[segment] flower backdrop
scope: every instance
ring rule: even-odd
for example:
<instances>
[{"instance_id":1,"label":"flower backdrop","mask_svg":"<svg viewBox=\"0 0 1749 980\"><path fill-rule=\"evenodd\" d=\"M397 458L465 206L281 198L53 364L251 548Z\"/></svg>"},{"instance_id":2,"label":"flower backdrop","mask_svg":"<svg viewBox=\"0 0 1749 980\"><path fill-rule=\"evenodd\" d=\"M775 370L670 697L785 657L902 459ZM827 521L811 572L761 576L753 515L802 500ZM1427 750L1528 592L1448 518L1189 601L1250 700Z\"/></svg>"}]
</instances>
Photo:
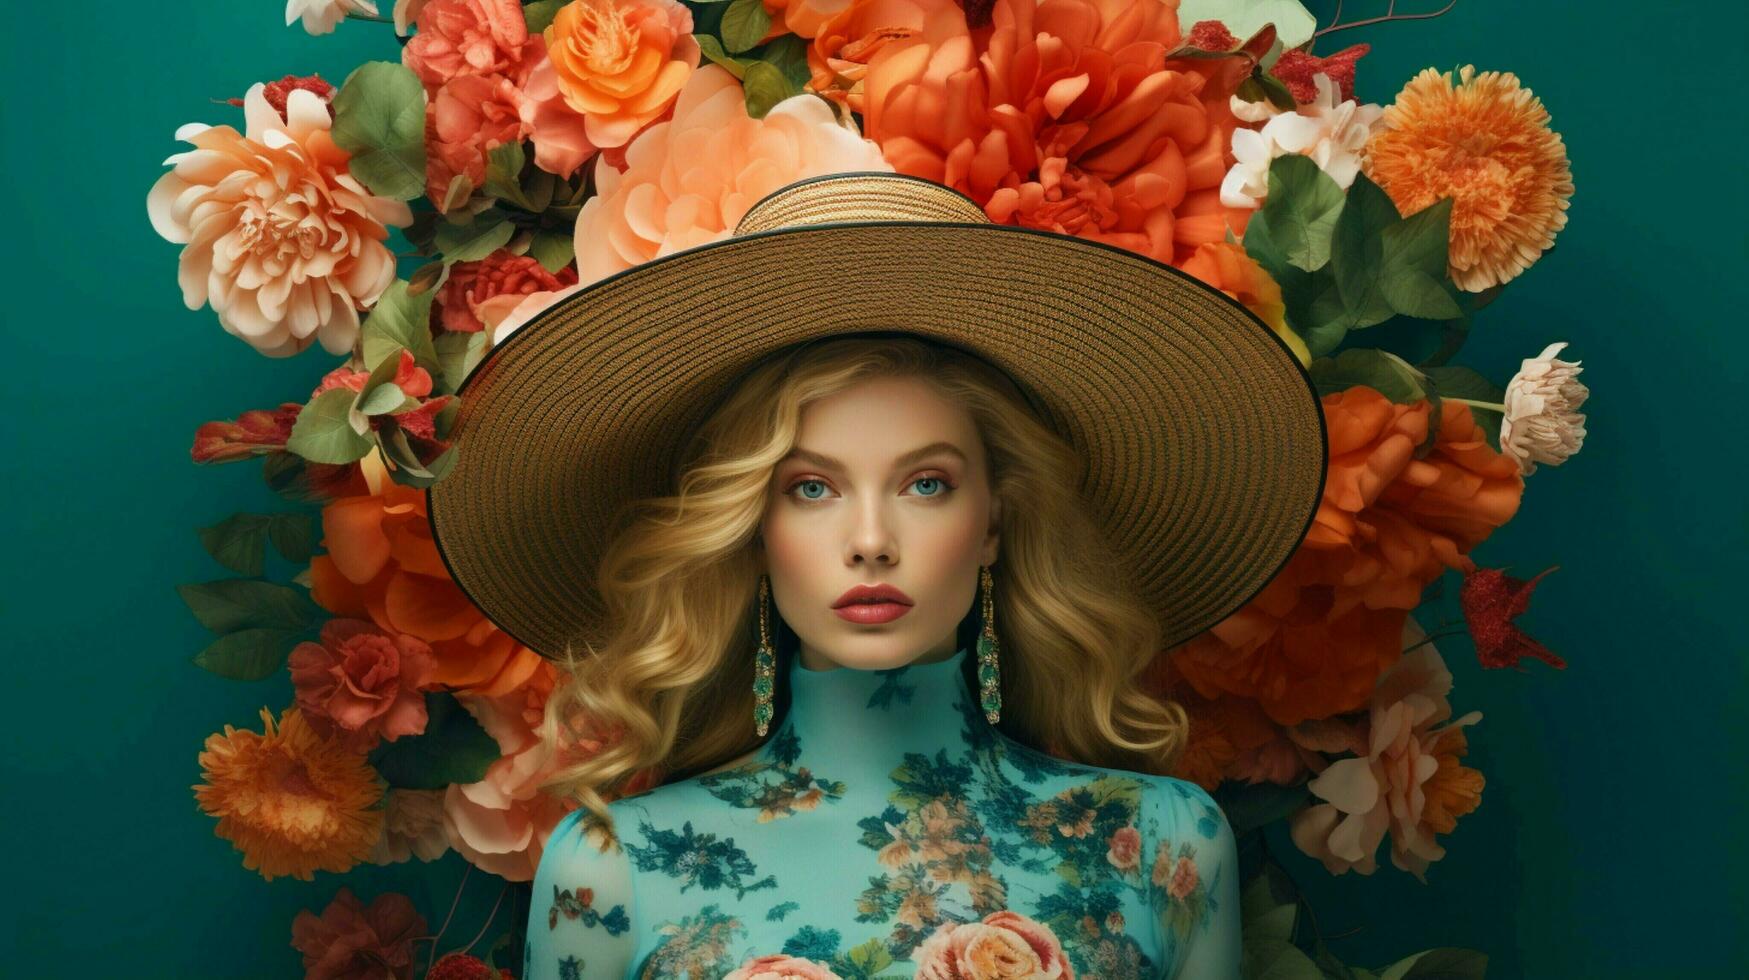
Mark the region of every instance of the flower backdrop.
<instances>
[{"instance_id":1,"label":"flower backdrop","mask_svg":"<svg viewBox=\"0 0 1749 980\"><path fill-rule=\"evenodd\" d=\"M1318 384L1328 425L1329 483L1301 549L1252 603L1155 662L1149 688L1184 703L1193 725L1177 774L1214 791L1243 842L1247 972L1277 976L1374 976L1331 955L1296 887L1262 842L1274 823L1331 874L1375 874L1382 860L1426 882L1447 854L1439 839L1483 802L1486 774L1464 764L1469 738L1486 738L1433 641L1466 630L1486 668L1565 661L1513 623L1551 568L1524 579L1472 557L1518 510L1530 476L1581 449L1587 392L1562 342L1539 337L1512 378L1493 380L1455 362L1480 310L1556 243L1574 187L1564 145L1538 98L1511 72L1426 68L1383 105L1358 102L1354 84L1370 45L1313 54L1328 34L1405 15L1319 26L1294 0L567 0L288 0L285 21L321 36L348 20L380 22L386 58L361 65L340 83L288 74L229 99L241 123L187 123L145 203L154 230L178 246L182 299L261 355L341 358L310 393L237 408L193 433L196 463L255 461L290 510L235 514L199 531L204 547L236 576L178 586L184 602L215 637L193 662L237 681L289 673L295 702L261 712L261 730L224 725L200 751L196 802L249 868L268 880L460 854L474 868L525 889L566 803L539 790L560 759L601 745L546 746L535 734L556 668L497 628L449 581L430 534L422 492L449 469L461 381L485 353L555 299L644 261L726 237L753 202L795 179L848 170L895 171L945 184L981 203L990 219L1095 239L1168 263L1235 297L1285 340ZM309 976L520 976L521 921L484 950L443 948L409 898L390 892L367 903L337 882L332 903L287 925ZM1482 975L1483 952L1437 948L1378 969L1396 976ZM978 929L1032 950L1055 947L1022 917L947 928L930 940L947 958ZM737 976L857 977L853 963L818 964L773 954L744 963ZM1416 610L1455 580L1464 622L1426 631ZM303 569L288 583L263 577L268 547ZM1177 890L1182 871L1161 854L1152 873ZM1136 863L1133 841L1112 839L1109 860Z\"/></svg>"}]
</instances>

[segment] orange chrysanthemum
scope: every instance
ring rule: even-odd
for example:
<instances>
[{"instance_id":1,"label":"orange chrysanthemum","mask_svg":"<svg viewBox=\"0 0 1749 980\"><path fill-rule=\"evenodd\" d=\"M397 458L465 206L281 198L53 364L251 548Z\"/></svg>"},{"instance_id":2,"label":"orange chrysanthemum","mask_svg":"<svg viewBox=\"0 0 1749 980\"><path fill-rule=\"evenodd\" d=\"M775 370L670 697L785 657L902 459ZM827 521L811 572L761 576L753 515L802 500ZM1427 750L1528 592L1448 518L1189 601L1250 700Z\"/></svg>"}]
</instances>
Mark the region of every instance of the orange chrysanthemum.
<instances>
[{"instance_id":1,"label":"orange chrysanthemum","mask_svg":"<svg viewBox=\"0 0 1749 980\"><path fill-rule=\"evenodd\" d=\"M366 858L382 831L383 812L377 808L383 787L364 755L348 751L338 742L319 739L295 707L282 712L277 730L271 712L263 707L264 734L225 726L223 733L210 734L198 759L206 781L193 787L202 811L220 818L214 833L231 841L244 856L244 867L258 871L266 881L284 874L311 881L314 871L346 872Z\"/></svg>"},{"instance_id":2,"label":"orange chrysanthemum","mask_svg":"<svg viewBox=\"0 0 1749 980\"><path fill-rule=\"evenodd\" d=\"M1574 187L1563 138L1549 128L1549 113L1512 72L1477 72L1466 64L1455 86L1450 73L1426 69L1409 82L1383 114L1381 127L1368 142L1363 159L1363 170L1389 194L1403 214L1413 213L1451 197L1449 265L1452 281L1466 291L1477 292L1513 279L1540 257L1566 222L1566 211Z\"/></svg>"},{"instance_id":3,"label":"orange chrysanthemum","mask_svg":"<svg viewBox=\"0 0 1749 980\"><path fill-rule=\"evenodd\" d=\"M375 453L362 458L359 465L372 494L339 498L322 509L325 554L314 556L310 567L314 601L337 616L368 619L384 629L417 637L430 645L435 666L429 680L438 687L495 697L516 690L541 666L541 656L497 628L465 595L449 576L433 538L423 491L391 482Z\"/></svg>"},{"instance_id":4,"label":"orange chrysanthemum","mask_svg":"<svg viewBox=\"0 0 1749 980\"><path fill-rule=\"evenodd\" d=\"M1324 496L1304 543L1282 571L1247 606L1172 652L1175 667L1203 698L1229 694L1256 701L1277 725L1293 725L1361 708L1371 696L1378 676L1400 658L1405 616L1419 603L1423 588L1450 567L1469 573L1475 566L1467 553L1518 511L1524 483L1513 460L1491 449L1467 406L1446 401L1436 424L1426 401L1396 404L1369 387L1355 387L1323 398L1331 458ZM1414 456L1432 424L1438 425L1433 451L1424 458Z\"/></svg>"}]
</instances>

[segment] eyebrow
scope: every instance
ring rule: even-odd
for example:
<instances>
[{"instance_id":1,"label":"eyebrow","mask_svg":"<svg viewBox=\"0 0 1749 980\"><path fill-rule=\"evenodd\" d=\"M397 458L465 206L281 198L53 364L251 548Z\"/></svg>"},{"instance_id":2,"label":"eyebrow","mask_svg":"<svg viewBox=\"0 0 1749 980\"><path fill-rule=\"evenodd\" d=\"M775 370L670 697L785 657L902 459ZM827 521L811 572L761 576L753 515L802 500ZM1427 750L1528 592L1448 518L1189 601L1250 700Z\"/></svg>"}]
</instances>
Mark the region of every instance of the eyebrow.
<instances>
[{"instance_id":1,"label":"eyebrow","mask_svg":"<svg viewBox=\"0 0 1749 980\"><path fill-rule=\"evenodd\" d=\"M949 454L958 458L963 464L970 464L966 454L956 446L944 441L939 441L905 452L893 462L895 467L905 466L940 452ZM845 469L843 462L833 457L802 448L796 446L785 459L798 459L820 467Z\"/></svg>"}]
</instances>

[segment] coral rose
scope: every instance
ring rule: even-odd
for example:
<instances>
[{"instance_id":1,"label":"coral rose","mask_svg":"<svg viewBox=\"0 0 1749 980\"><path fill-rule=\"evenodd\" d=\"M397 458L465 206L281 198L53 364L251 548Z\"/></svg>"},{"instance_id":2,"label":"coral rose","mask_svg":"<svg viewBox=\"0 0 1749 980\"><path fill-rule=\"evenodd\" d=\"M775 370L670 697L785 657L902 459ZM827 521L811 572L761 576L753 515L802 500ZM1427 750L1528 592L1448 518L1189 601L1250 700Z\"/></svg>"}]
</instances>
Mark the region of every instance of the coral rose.
<instances>
[{"instance_id":1,"label":"coral rose","mask_svg":"<svg viewBox=\"0 0 1749 980\"><path fill-rule=\"evenodd\" d=\"M436 92L426 116L425 141L427 151L426 196L440 206L445 200L447 190L455 175L465 175L475 189L485 184L489 150L499 145L519 142L523 134L523 96L514 83L504 76L461 75L444 83Z\"/></svg>"},{"instance_id":2,"label":"coral rose","mask_svg":"<svg viewBox=\"0 0 1749 980\"><path fill-rule=\"evenodd\" d=\"M320 629L320 642L300 642L289 654L288 665L300 709L316 733L325 738L337 737L351 751L366 753L380 742L423 732L428 719L422 688L428 684L433 667L430 646L416 637L386 633L368 621L341 618L328 620Z\"/></svg>"},{"instance_id":3,"label":"coral rose","mask_svg":"<svg viewBox=\"0 0 1749 980\"><path fill-rule=\"evenodd\" d=\"M498 744L502 755L490 765L480 781L447 787L443 808L445 831L452 846L474 865L511 881L532 881L545 846L557 824L574 806L538 789L555 772L559 759L537 733L545 705L559 676L555 667L543 661L524 685L501 696L460 695L458 699Z\"/></svg>"},{"instance_id":4,"label":"coral rose","mask_svg":"<svg viewBox=\"0 0 1749 980\"><path fill-rule=\"evenodd\" d=\"M665 113L700 62L701 48L692 34L692 12L677 0L574 0L560 8L544 35L558 90L576 113L584 116L587 139L597 147L624 146L642 129Z\"/></svg>"},{"instance_id":5,"label":"coral rose","mask_svg":"<svg viewBox=\"0 0 1749 980\"><path fill-rule=\"evenodd\" d=\"M1256 700L1274 722L1285 726L1358 709L1366 705L1379 675L1400 657L1405 614L1420 603L1422 590L1449 567L1466 573L1476 566L1466 554L1518 511L1524 483L1514 460L1491 449L1467 405L1444 402L1432 451L1423 460L1415 457L1431 423L1429 402L1399 404L1364 386L1324 396L1330 459L1324 496L1307 537L1281 572L1244 608L1172 652L1175 667L1203 698L1225 693Z\"/></svg>"},{"instance_id":6,"label":"coral rose","mask_svg":"<svg viewBox=\"0 0 1749 980\"><path fill-rule=\"evenodd\" d=\"M1259 264L1237 243L1223 241L1204 243L1196 248L1182 266L1183 270L1222 291L1256 314L1288 347L1305 367L1309 367L1312 359L1305 341L1287 324L1285 306L1279 286Z\"/></svg>"},{"instance_id":7,"label":"coral rose","mask_svg":"<svg viewBox=\"0 0 1749 980\"><path fill-rule=\"evenodd\" d=\"M1198 246L1241 232L1250 211L1227 208L1219 199L1219 186L1231 163L1229 141L1236 124L1228 101L1251 67L1247 58L1166 59L1181 42L1175 2L1136 4L1123 0L995 0L988 27L970 25L953 0L857 0L822 28L809 58L817 86L863 114L865 129L897 171L951 186L983 205L990 220L1086 237L1178 265ZM900 17L896 24L871 12L876 8Z\"/></svg>"},{"instance_id":8,"label":"coral rose","mask_svg":"<svg viewBox=\"0 0 1749 980\"><path fill-rule=\"evenodd\" d=\"M391 892L380 895L367 908L344 884L319 917L308 910L300 911L292 923L292 946L302 953L306 980L358 980L365 977L411 980L415 972L414 942L427 932L427 924L406 895Z\"/></svg>"},{"instance_id":9,"label":"coral rose","mask_svg":"<svg viewBox=\"0 0 1749 980\"><path fill-rule=\"evenodd\" d=\"M518 82L524 79L545 46L539 37L529 35L522 7L518 0L432 0L417 13L417 32L402 49L402 63L415 72L429 92L435 92L451 79L463 76L502 76Z\"/></svg>"},{"instance_id":10,"label":"coral rose","mask_svg":"<svg viewBox=\"0 0 1749 980\"><path fill-rule=\"evenodd\" d=\"M337 498L322 509L323 546L328 553L314 556L310 569L312 598L335 615L370 620L386 630L416 636L431 645L434 666L430 681L446 688L488 695L507 693L520 687L543 661L538 653L521 645L493 624L452 582L433 541L423 491L392 482L375 453L366 455L358 464L371 494Z\"/></svg>"},{"instance_id":11,"label":"coral rose","mask_svg":"<svg viewBox=\"0 0 1749 980\"><path fill-rule=\"evenodd\" d=\"M1475 710L1441 727L1452 712L1447 699L1453 680L1438 652L1428 643L1409 652L1381 678L1372 698L1363 756L1336 761L1307 785L1317 797L1327 801L1300 811L1290 823L1294 843L1337 875L1353 869L1367 875L1376 870L1375 851L1387 830L1391 833L1393 863L1425 882L1425 868L1445 854L1433 837L1454 830L1456 818L1476 808L1483 783L1481 774L1457 764L1467 747L1462 728L1482 718Z\"/></svg>"},{"instance_id":12,"label":"coral rose","mask_svg":"<svg viewBox=\"0 0 1749 980\"><path fill-rule=\"evenodd\" d=\"M773 954L749 959L726 976L722 980L839 980L838 974L811 960L780 954Z\"/></svg>"},{"instance_id":13,"label":"coral rose","mask_svg":"<svg viewBox=\"0 0 1749 980\"><path fill-rule=\"evenodd\" d=\"M1128 825L1113 832L1108 844L1107 861L1120 872L1129 872L1139 868L1139 856L1141 848L1141 839L1139 831L1132 825Z\"/></svg>"},{"instance_id":14,"label":"coral rose","mask_svg":"<svg viewBox=\"0 0 1749 980\"><path fill-rule=\"evenodd\" d=\"M1046 925L1007 909L987 915L982 922L943 924L917 948L912 957L917 964L915 980L1073 980L1074 970L1054 932Z\"/></svg>"},{"instance_id":15,"label":"coral rose","mask_svg":"<svg viewBox=\"0 0 1749 980\"><path fill-rule=\"evenodd\" d=\"M483 309L489 306L513 309L527 296L535 293L555 291L577 281L576 269L568 264L555 273L548 272L533 256L517 256L501 248L480 260L454 263L436 298L433 309L434 326L448 332L476 332L486 328Z\"/></svg>"},{"instance_id":16,"label":"coral rose","mask_svg":"<svg viewBox=\"0 0 1749 980\"><path fill-rule=\"evenodd\" d=\"M312 91L294 88L287 96L284 117L267 102L259 82L244 95L246 132L192 122L177 129L176 137L197 147L164 160L174 168L160 177L148 193L147 208L154 230L168 241L185 245L180 255L179 280L188 309L210 303L223 328L269 357L290 357L318 341L329 354L349 354L358 336L360 311L369 308L396 277L394 254L384 245L389 226L409 226L412 214L406 203L374 195L349 174L350 155L332 141L329 105Z\"/></svg>"},{"instance_id":17,"label":"coral rose","mask_svg":"<svg viewBox=\"0 0 1749 980\"><path fill-rule=\"evenodd\" d=\"M875 145L841 123L824 100L805 94L782 100L760 120L747 116L743 90L733 75L718 65L698 68L679 95L672 118L649 127L627 148L625 172L607 166L597 170L597 194L583 204L576 224L575 243L580 282L586 284L666 254L728 237L747 210L766 194L801 178L852 170L892 171Z\"/></svg>"}]
</instances>

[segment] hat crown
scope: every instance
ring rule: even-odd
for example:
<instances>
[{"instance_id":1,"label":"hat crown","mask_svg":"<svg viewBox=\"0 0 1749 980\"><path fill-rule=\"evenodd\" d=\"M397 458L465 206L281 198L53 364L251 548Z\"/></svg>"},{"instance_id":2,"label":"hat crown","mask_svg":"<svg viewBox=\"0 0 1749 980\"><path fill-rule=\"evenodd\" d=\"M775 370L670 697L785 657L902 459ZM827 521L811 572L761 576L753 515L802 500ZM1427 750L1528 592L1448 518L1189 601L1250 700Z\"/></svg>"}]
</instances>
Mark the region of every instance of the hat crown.
<instances>
[{"instance_id":1,"label":"hat crown","mask_svg":"<svg viewBox=\"0 0 1749 980\"><path fill-rule=\"evenodd\" d=\"M762 198L745 213L732 233L735 237L799 226L839 222L872 221L959 222L990 223L979 204L957 191L919 178L884 172L850 172L829 174L792 183Z\"/></svg>"}]
</instances>

